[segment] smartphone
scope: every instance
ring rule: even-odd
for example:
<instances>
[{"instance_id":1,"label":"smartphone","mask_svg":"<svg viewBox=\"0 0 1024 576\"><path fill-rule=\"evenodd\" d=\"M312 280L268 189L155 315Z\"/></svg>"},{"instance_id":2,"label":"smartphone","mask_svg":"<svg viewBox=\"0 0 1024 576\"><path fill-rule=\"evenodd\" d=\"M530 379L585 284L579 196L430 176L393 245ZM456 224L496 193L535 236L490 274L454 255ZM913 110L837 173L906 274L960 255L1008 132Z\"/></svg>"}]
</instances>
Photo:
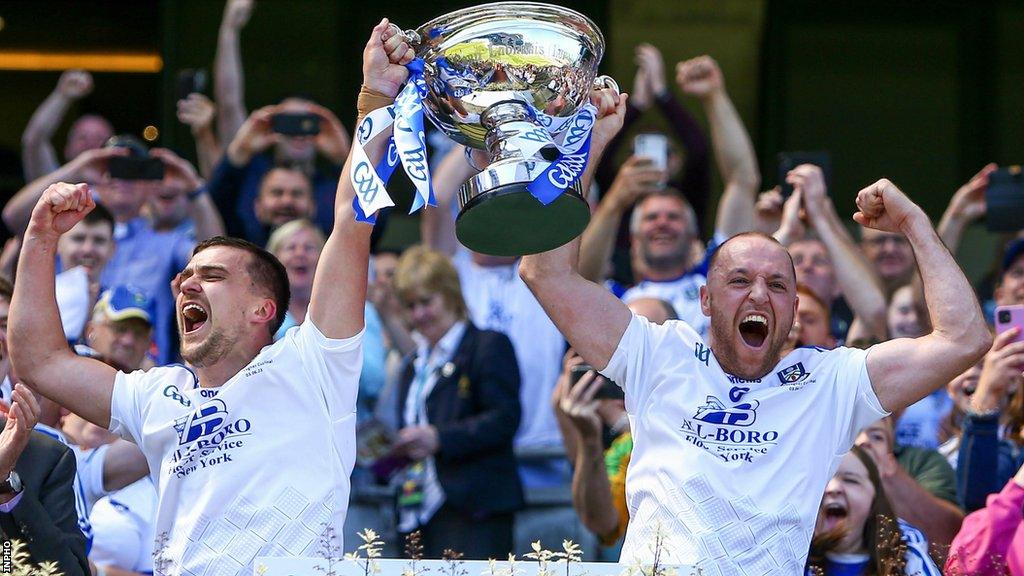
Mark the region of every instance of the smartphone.
<instances>
[{"instance_id":1,"label":"smartphone","mask_svg":"<svg viewBox=\"0 0 1024 576\"><path fill-rule=\"evenodd\" d=\"M108 165L110 176L115 179L128 180L164 180L164 164L160 159L147 157L127 156L125 157L111 157Z\"/></svg>"},{"instance_id":2,"label":"smartphone","mask_svg":"<svg viewBox=\"0 0 1024 576\"><path fill-rule=\"evenodd\" d=\"M633 143L634 155L650 158L655 168L662 170L667 170L668 154L668 139L664 134L648 133L636 135Z\"/></svg>"},{"instance_id":3,"label":"smartphone","mask_svg":"<svg viewBox=\"0 0 1024 576\"><path fill-rule=\"evenodd\" d=\"M829 151L794 151L778 153L778 184L781 189L781 193L784 199L788 199L794 190L792 185L786 182L786 176L793 169L803 164L811 164L819 167L823 173L826 190L831 190L831 157Z\"/></svg>"},{"instance_id":4,"label":"smartphone","mask_svg":"<svg viewBox=\"0 0 1024 576\"><path fill-rule=\"evenodd\" d=\"M208 74L205 69L183 69L178 72L177 77L177 100L186 99L191 93L205 93L207 85Z\"/></svg>"},{"instance_id":5,"label":"smartphone","mask_svg":"<svg viewBox=\"0 0 1024 576\"><path fill-rule=\"evenodd\" d=\"M620 400L624 398L624 393L622 389L611 380L598 374L598 377L604 381L601 387L595 395L593 399L611 399ZM575 386L584 375L595 369L587 364L581 364L571 368L571 373L570 382L571 386Z\"/></svg>"},{"instance_id":6,"label":"smartphone","mask_svg":"<svg viewBox=\"0 0 1024 576\"><path fill-rule=\"evenodd\" d=\"M277 133L289 136L310 136L320 134L320 117L312 113L280 113L272 116L272 130Z\"/></svg>"},{"instance_id":7,"label":"smartphone","mask_svg":"<svg viewBox=\"0 0 1024 576\"><path fill-rule=\"evenodd\" d=\"M1024 227L1024 176L1020 165L1000 168L989 175L985 196L986 206L986 226L988 230L996 232L1014 232Z\"/></svg>"},{"instance_id":8,"label":"smartphone","mask_svg":"<svg viewBox=\"0 0 1024 576\"><path fill-rule=\"evenodd\" d=\"M995 328L997 334L1004 332L1014 327L1021 329L1021 333L1016 338L1013 342L1024 342L1024 305L1008 305L1006 306L1000 306L995 309Z\"/></svg>"}]
</instances>

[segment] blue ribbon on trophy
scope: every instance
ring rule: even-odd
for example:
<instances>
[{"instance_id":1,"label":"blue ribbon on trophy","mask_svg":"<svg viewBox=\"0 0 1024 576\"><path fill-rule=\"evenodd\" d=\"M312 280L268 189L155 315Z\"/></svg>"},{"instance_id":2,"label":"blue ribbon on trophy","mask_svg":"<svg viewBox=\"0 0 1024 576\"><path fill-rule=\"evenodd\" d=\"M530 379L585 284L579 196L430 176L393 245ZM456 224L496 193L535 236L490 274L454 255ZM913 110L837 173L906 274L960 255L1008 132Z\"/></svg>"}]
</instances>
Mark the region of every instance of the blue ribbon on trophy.
<instances>
[{"instance_id":1,"label":"blue ribbon on trophy","mask_svg":"<svg viewBox=\"0 0 1024 576\"><path fill-rule=\"evenodd\" d=\"M366 116L358 128L353 148L353 167L350 177L356 193L353 203L357 221L374 223L376 210L395 205L386 190L386 184L399 162L416 188L410 214L426 206L436 206L428 162L423 119L423 100L429 93L423 74L424 62L418 57L408 64L409 78L393 105L373 112ZM551 203L582 176L589 159L591 133L597 117L597 109L588 103L572 116L564 118L550 116L534 109L534 113L542 128L528 122L506 124L502 128L516 133L511 139L526 159L545 148L556 148L558 156L526 189L544 205ZM365 153L364 145L393 124L394 128L385 157L374 169Z\"/></svg>"},{"instance_id":2,"label":"blue ribbon on trophy","mask_svg":"<svg viewBox=\"0 0 1024 576\"><path fill-rule=\"evenodd\" d=\"M358 127L353 148L353 167L349 176L356 193L352 203L358 221L374 224L376 210L395 205L386 189L386 185L399 162L417 189L410 213L420 209L425 205L436 206L429 170L423 120L422 100L427 95L427 87L423 75L423 60L418 58L408 64L409 77L405 86L396 98L394 105L373 111L365 117ZM393 124L394 128L384 159L373 169L363 146Z\"/></svg>"}]
</instances>

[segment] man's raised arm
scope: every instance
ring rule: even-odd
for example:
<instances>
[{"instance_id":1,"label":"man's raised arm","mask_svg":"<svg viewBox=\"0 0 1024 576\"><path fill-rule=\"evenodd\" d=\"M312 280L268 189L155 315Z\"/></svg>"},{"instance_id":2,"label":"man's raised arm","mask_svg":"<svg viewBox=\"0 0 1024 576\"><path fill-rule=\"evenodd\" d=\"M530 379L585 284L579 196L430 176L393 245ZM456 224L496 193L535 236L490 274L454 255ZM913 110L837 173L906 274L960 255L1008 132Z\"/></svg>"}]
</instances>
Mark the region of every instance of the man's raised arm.
<instances>
[{"instance_id":1,"label":"man's raised arm","mask_svg":"<svg viewBox=\"0 0 1024 576\"><path fill-rule=\"evenodd\" d=\"M114 368L96 360L78 356L70 349L65 338L55 298L55 255L59 237L84 218L96 206L86 184L56 183L46 189L34 208L24 237L10 312L8 340L12 362L22 381L38 392L103 428L109 427L111 398L115 374Z\"/></svg>"},{"instance_id":2,"label":"man's raised arm","mask_svg":"<svg viewBox=\"0 0 1024 576\"><path fill-rule=\"evenodd\" d=\"M580 241L579 237L568 244L547 252L522 257L519 273L551 319L576 351L590 364L599 370L606 367L629 323L631 316L629 309L605 288L583 278L577 270ZM621 128L625 114L626 94L620 95L608 89L593 92L591 99L599 109L599 118L595 125L592 137L591 157L582 179L583 189L588 189L595 169L608 142Z\"/></svg>"},{"instance_id":3,"label":"man's raised arm","mask_svg":"<svg viewBox=\"0 0 1024 576\"><path fill-rule=\"evenodd\" d=\"M856 202L859 210L853 218L864 227L904 234L912 245L924 285L925 295L933 327L932 332L917 339L896 339L870 347L867 357L867 370L874 389L883 408L893 411L914 403L947 383L978 361L989 349L992 339L971 286L961 270L932 227L927 215L890 181L882 179L859 192Z\"/></svg>"},{"instance_id":4,"label":"man's raised arm","mask_svg":"<svg viewBox=\"0 0 1024 576\"><path fill-rule=\"evenodd\" d=\"M328 338L347 338L355 335L363 329L370 238L373 227L356 220L352 203L355 193L349 176L353 160L351 151L341 174L336 195L334 227L326 243L317 266L309 309L310 316L319 330ZM383 104L382 100L395 97L408 74L405 64L412 60L413 52L384 18L373 30L363 52L363 91L377 94L372 100L378 103L370 109L361 109L360 114L368 113ZM367 143L365 150L372 166L382 158L390 132L389 128ZM360 96L360 103L371 101Z\"/></svg>"}]
</instances>

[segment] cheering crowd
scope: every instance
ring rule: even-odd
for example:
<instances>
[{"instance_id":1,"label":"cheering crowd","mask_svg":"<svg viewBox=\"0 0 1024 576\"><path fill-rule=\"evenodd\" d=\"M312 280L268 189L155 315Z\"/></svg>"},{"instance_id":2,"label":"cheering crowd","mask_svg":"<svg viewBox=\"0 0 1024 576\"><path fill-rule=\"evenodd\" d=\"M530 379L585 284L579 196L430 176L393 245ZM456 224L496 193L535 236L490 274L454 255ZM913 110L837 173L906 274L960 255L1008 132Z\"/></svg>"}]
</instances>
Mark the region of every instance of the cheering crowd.
<instances>
[{"instance_id":1,"label":"cheering crowd","mask_svg":"<svg viewBox=\"0 0 1024 576\"><path fill-rule=\"evenodd\" d=\"M354 124L303 95L246 112L240 38L253 8L251 0L227 0L215 54L213 100L197 91L177 102L178 119L192 127L198 161L193 166L181 151L149 147L96 114L74 118L60 160L51 141L73 103L96 89L88 71L68 70L26 125L23 141L24 186L3 206L3 221L14 237L0 254L0 394L5 415L0 436L0 528L4 539L22 541L33 563L53 561L65 575L251 574L257 556L340 557L360 544L344 538L351 493L364 485L390 490L395 532L417 536L427 559L455 549L469 559L505 558L515 550L514 525L530 490L569 485L579 521L610 549L621 546L620 560L692 565L706 574L1024 574L1024 306L1024 248L1024 233L1009 234L998 250L999 272L990 291L972 288L955 259L964 230L985 215L991 164L954 192L937 226L896 183L866 174L854 207L833 203L826 172L813 162L794 165L781 187L763 192L757 157L715 59L705 55L676 64L673 84L657 47L640 44L632 90L594 89L589 98L598 111L582 186L593 215L581 237L555 250L518 258L469 252L456 239L457 191L489 158L431 133L435 206L419 212L420 243L400 251L380 249L386 212L373 225L357 221L352 178L356 146L375 165L385 154L391 130L356 144L349 135L369 113L393 104L415 53L385 18L368 34ZM631 126L645 115L658 115L665 154L619 153L631 147ZM680 103L680 96L699 102L708 130ZM724 186L713 211L712 160Z\"/></svg>"}]
</instances>

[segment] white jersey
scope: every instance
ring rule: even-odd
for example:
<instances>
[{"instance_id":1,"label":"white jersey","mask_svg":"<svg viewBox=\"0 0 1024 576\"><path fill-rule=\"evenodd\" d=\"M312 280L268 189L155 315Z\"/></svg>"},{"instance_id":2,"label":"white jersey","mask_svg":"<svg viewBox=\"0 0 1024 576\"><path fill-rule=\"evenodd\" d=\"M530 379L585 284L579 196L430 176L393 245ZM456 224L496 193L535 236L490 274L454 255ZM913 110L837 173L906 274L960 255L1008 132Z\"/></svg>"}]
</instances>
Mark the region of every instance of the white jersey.
<instances>
[{"instance_id":1,"label":"white jersey","mask_svg":"<svg viewBox=\"0 0 1024 576\"><path fill-rule=\"evenodd\" d=\"M90 558L96 565L105 567L110 566L136 572L153 573L154 524L157 501L157 493L150 477L144 477L136 482L101 499L93 507L90 519L94 533L94 540Z\"/></svg>"},{"instance_id":2,"label":"white jersey","mask_svg":"<svg viewBox=\"0 0 1024 576\"><path fill-rule=\"evenodd\" d=\"M634 444L625 484L630 520L620 562L652 561L651 544L662 534L661 562L697 565L714 574L775 573L800 575L806 559L820 500L826 485L861 428L885 416L868 379L864 350L803 348L793 351L760 380L747 381L725 374L705 342L685 323L673 320L660 327L634 315L604 373L624 388Z\"/></svg>"},{"instance_id":3,"label":"white jersey","mask_svg":"<svg viewBox=\"0 0 1024 576\"><path fill-rule=\"evenodd\" d=\"M111 408L111 430L137 443L146 457L159 497L156 518L155 563L163 574L251 575L254 556L342 556L342 535L355 456L355 406L361 362L361 334L345 340L327 339L309 319L277 342L264 348L249 364L219 388L199 388L195 375L182 365L116 375Z\"/></svg>"},{"instance_id":4,"label":"white jersey","mask_svg":"<svg viewBox=\"0 0 1024 576\"><path fill-rule=\"evenodd\" d=\"M688 324L702 336L706 335L710 322L710 318L704 315L700 306L700 287L706 284L706 276L699 272L690 272L674 280L662 281L645 280L628 289L622 296L623 302L627 304L639 298L657 298L670 303L673 307L678 318Z\"/></svg>"},{"instance_id":5,"label":"white jersey","mask_svg":"<svg viewBox=\"0 0 1024 576\"><path fill-rule=\"evenodd\" d=\"M463 295L473 324L480 328L504 333L512 341L520 373L521 420L515 439L515 447L562 446L561 435L549 400L560 372L566 347L565 340L518 274L518 263L504 266L485 267L474 264L468 252L462 249L453 260L459 274Z\"/></svg>"}]
</instances>

